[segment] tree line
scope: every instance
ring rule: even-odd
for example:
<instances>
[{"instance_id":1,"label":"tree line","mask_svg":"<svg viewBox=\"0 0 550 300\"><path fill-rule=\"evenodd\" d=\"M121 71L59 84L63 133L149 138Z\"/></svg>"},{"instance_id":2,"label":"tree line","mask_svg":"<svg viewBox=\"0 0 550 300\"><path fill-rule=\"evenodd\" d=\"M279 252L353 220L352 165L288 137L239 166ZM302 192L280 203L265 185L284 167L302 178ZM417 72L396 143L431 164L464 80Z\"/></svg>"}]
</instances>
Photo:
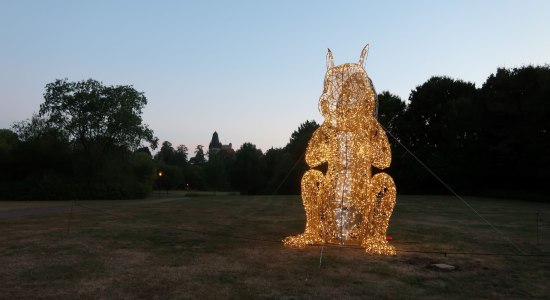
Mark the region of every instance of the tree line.
<instances>
[{"instance_id":1,"label":"tree line","mask_svg":"<svg viewBox=\"0 0 550 300\"><path fill-rule=\"evenodd\" d=\"M299 194L301 177L308 168L304 160L305 149L312 134L319 125L314 121L305 121L292 133L286 146L261 152L253 143L244 143L233 155L224 151L206 152L199 144L191 157L185 144L175 147L168 141L164 141L154 156L149 149L156 149L158 140L141 119L141 111L147 101L143 94L128 86L105 86L94 80L72 83L65 80L59 80L46 86L45 99L38 114L7 129L0 130L0 194L2 198L18 199L115 198L142 198L154 189L187 189L221 191L238 191L243 194ZM544 198L545 185L550 176L550 157L547 153L550 143L550 67L546 65L507 69L501 67L478 88L472 83L443 76L435 76L413 89L406 101L388 92L379 93L378 120L387 131L392 149L392 165L387 171L395 179L399 193L448 193L447 185L459 194Z\"/></svg>"},{"instance_id":2,"label":"tree line","mask_svg":"<svg viewBox=\"0 0 550 300\"><path fill-rule=\"evenodd\" d=\"M440 76L433 77L412 91L407 103L387 92L380 94L380 122L388 129L393 152L393 163L388 171L394 178L401 193L448 193L449 191L431 172L435 174L446 184L457 192L463 194L546 199L546 186L550 176L550 156L548 152L550 144L550 66L527 66L513 69L499 68L478 88L472 83ZM427 167L420 165L419 160Z\"/></svg>"},{"instance_id":3,"label":"tree line","mask_svg":"<svg viewBox=\"0 0 550 300\"><path fill-rule=\"evenodd\" d=\"M407 101L387 91L379 94L378 120L387 132L392 149L392 164L387 171L396 181L399 193L416 194L448 194L452 190L461 194L546 200L546 185L550 177L550 117L550 67L546 65L507 69L499 68L478 89L473 83L442 76L435 76L413 89ZM250 143L243 144L233 158L224 153L210 153L202 168L195 163L190 164L189 180L198 188L237 190L244 194L299 194L301 177L308 168L304 160L305 149L312 134L319 125L314 121L306 121L293 132L287 145L282 148L272 148L263 153Z\"/></svg>"},{"instance_id":4,"label":"tree line","mask_svg":"<svg viewBox=\"0 0 550 300\"><path fill-rule=\"evenodd\" d=\"M194 151L194 157L188 158L188 148L184 145L180 145L174 148L170 141L164 141L159 151L153 157L158 170L162 172L163 176L157 176L155 186L160 189L184 189L222 191L238 191L242 194L299 194L301 177L307 169L303 156L308 142L312 134L320 126L314 121L306 121L293 132L287 145L282 148L271 148L264 153L252 143L246 142L232 154L222 150L204 153L203 146L199 144Z\"/></svg>"},{"instance_id":5,"label":"tree line","mask_svg":"<svg viewBox=\"0 0 550 300\"><path fill-rule=\"evenodd\" d=\"M0 198L7 199L111 199L144 197L151 192L153 180L154 164L144 147L145 142L154 149L158 143L151 129L142 122L141 113L148 101L143 93L136 91L132 86L105 86L100 82L92 79L78 82L69 82L65 78L46 85L43 102L40 106L39 113L26 120L15 123L11 129L0 129Z\"/></svg>"}]
</instances>

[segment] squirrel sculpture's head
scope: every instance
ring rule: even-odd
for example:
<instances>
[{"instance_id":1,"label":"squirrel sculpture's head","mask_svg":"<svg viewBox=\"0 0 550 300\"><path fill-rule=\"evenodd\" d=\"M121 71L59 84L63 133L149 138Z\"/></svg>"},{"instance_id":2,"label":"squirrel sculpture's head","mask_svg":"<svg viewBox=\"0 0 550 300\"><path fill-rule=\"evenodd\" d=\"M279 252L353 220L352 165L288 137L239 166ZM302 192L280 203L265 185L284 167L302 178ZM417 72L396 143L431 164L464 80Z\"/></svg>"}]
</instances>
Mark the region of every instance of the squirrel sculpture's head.
<instances>
[{"instance_id":1,"label":"squirrel sculpture's head","mask_svg":"<svg viewBox=\"0 0 550 300\"><path fill-rule=\"evenodd\" d=\"M319 109L322 114L330 124L343 130L353 130L355 122L367 115L372 115L376 105L376 93L372 84L364 68L365 61L368 51L369 45L367 44L362 51L358 63L350 63L334 66L332 52L328 48L327 59L327 70L324 81L324 89L319 101Z\"/></svg>"}]
</instances>

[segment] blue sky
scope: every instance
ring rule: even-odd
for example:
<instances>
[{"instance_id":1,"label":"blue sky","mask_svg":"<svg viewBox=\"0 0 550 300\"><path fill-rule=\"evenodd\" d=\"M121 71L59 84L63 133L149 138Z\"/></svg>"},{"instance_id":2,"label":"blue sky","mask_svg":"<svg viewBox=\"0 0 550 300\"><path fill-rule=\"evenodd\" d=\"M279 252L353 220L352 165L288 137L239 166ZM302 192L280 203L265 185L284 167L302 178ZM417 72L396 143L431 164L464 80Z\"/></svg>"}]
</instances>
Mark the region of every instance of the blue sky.
<instances>
[{"instance_id":1,"label":"blue sky","mask_svg":"<svg viewBox=\"0 0 550 300\"><path fill-rule=\"evenodd\" d=\"M132 85L147 96L149 102L142 116L162 142L166 139L175 145L186 144L191 150L198 144L208 145L212 134L216 129L223 143L232 142L236 149L244 142L252 142L264 151L272 147L282 147L288 142L291 132L306 120L324 121L317 109L317 102L322 90L326 49L331 47L336 64L356 61L364 44L371 44L366 68L379 93L386 89L406 100L411 90L434 75L444 75L473 82L479 87L497 68L550 63L550 1L435 1L125 1L52 1L0 0L0 128L9 128L13 122L28 118L38 110L46 84L60 77L75 81L92 78L109 85Z\"/></svg>"}]
</instances>

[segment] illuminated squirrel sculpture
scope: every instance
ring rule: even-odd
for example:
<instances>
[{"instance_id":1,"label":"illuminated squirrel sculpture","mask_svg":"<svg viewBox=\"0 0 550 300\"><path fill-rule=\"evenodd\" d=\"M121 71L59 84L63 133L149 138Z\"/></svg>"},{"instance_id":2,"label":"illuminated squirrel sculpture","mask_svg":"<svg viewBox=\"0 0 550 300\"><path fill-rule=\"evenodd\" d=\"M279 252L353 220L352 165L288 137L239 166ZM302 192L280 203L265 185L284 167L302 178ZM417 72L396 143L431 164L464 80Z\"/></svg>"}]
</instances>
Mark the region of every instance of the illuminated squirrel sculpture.
<instances>
[{"instance_id":1,"label":"illuminated squirrel sculpture","mask_svg":"<svg viewBox=\"0 0 550 300\"><path fill-rule=\"evenodd\" d=\"M375 115L377 96L371 81L363 66L368 50L368 45L363 49L358 63L350 63L334 66L332 53L329 48L327 55L327 70L324 81L324 89L319 101L319 108L326 121L313 133L306 150L306 163L312 168L304 174L301 184L301 194L306 214L306 228L303 234L288 237L283 240L285 247L302 248L309 244L354 244L363 246L368 254L395 255L395 248L387 242L386 236L389 220L395 205L396 191L394 182L388 174L380 172L373 175L372 166L380 170L389 167L391 160L391 151L386 133L378 122ZM314 168L325 163L329 163L326 174Z\"/></svg>"}]
</instances>

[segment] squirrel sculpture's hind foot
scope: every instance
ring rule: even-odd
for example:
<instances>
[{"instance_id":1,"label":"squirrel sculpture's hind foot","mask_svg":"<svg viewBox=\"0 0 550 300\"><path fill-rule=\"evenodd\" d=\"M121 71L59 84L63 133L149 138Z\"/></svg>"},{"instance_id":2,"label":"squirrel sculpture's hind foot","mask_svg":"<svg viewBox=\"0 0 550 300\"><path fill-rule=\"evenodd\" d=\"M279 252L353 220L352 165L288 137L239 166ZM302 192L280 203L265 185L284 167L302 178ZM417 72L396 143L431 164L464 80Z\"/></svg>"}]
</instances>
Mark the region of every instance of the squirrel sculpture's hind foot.
<instances>
[{"instance_id":1,"label":"squirrel sculpture's hind foot","mask_svg":"<svg viewBox=\"0 0 550 300\"><path fill-rule=\"evenodd\" d=\"M301 249L305 248L305 246L309 244L321 243L324 241L319 237L315 237L314 235L310 234L303 233L298 235L286 237L283 241L284 246L290 248L296 248Z\"/></svg>"},{"instance_id":2,"label":"squirrel sculpture's hind foot","mask_svg":"<svg viewBox=\"0 0 550 300\"><path fill-rule=\"evenodd\" d=\"M386 240L379 241L377 240L366 240L361 243L362 247L364 247L367 254L376 255L396 255L396 251L394 246L389 244Z\"/></svg>"}]
</instances>

